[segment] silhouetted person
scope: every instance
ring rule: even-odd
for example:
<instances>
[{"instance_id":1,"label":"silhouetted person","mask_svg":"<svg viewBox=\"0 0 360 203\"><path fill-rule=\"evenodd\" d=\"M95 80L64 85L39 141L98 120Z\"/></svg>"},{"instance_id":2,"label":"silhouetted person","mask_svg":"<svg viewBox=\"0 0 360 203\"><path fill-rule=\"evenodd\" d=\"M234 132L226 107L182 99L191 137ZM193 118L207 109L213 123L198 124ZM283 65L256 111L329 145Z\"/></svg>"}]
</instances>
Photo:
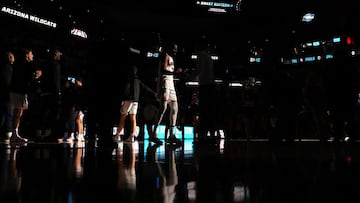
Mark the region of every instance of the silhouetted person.
<instances>
[{"instance_id":1,"label":"silhouetted person","mask_svg":"<svg viewBox=\"0 0 360 203\"><path fill-rule=\"evenodd\" d=\"M12 134L12 123L13 109L11 108L10 97L10 86L13 68L13 66L15 62L15 57L13 52L9 51L7 51L5 55L5 57L3 57L4 61L0 66L0 138L3 138L4 141L8 143Z\"/></svg>"},{"instance_id":2,"label":"silhouetted person","mask_svg":"<svg viewBox=\"0 0 360 203\"><path fill-rule=\"evenodd\" d=\"M61 85L62 69L61 65L62 53L57 49L53 49L55 50L50 50L49 55L48 63L43 67L42 71L43 89L42 88L43 94L43 108L44 118L42 123L44 130L43 138L54 140L63 137L62 133L61 114L61 98L62 94L61 89Z\"/></svg>"},{"instance_id":3,"label":"silhouetted person","mask_svg":"<svg viewBox=\"0 0 360 203\"><path fill-rule=\"evenodd\" d=\"M12 134L11 139L17 142L27 142L28 140L20 135L21 133L21 127L23 122L21 122L25 111L27 107L23 105L29 91L30 82L32 79L33 74L35 70L34 55L32 49L24 49L22 53L22 58L20 59L20 63L15 65L13 69L13 72L10 87L10 99L13 110L13 125L12 123L13 130Z\"/></svg>"},{"instance_id":4,"label":"silhouetted person","mask_svg":"<svg viewBox=\"0 0 360 203\"><path fill-rule=\"evenodd\" d=\"M62 91L61 116L63 120L64 124L63 137L58 139L58 142L72 142L76 140L75 138L76 126L76 117L78 112L76 112L76 104L77 88L75 84L70 80L67 80L64 85Z\"/></svg>"},{"instance_id":5,"label":"silhouetted person","mask_svg":"<svg viewBox=\"0 0 360 203\"><path fill-rule=\"evenodd\" d=\"M211 137L215 136L215 119L216 115L215 111L216 107L216 90L215 83L214 66L213 62L211 58L210 50L210 46L205 38L202 38L198 45L197 59L195 73L194 71L195 78L199 83L199 118L199 140L207 139L207 135L209 132Z\"/></svg>"},{"instance_id":6,"label":"silhouetted person","mask_svg":"<svg viewBox=\"0 0 360 203\"><path fill-rule=\"evenodd\" d=\"M133 142L136 136L137 118L136 119L138 111L140 95L143 90L156 96L156 92L155 92L150 88L142 82L138 76L138 69L136 65L132 65L127 76L127 80L123 94L120 112L121 113L120 120L118 127L117 132L114 138L115 143L116 142L120 141L121 137L124 135L124 131L125 123L127 116L129 116L131 124L130 133L128 137L124 141Z\"/></svg>"},{"instance_id":7,"label":"silhouetted person","mask_svg":"<svg viewBox=\"0 0 360 203\"><path fill-rule=\"evenodd\" d=\"M49 121L46 120L48 119L47 112L45 107L47 106L46 100L47 96L44 92L44 88L46 88L44 82L42 72L42 70L39 66L35 72L32 79L30 83L30 88L28 96L29 100L29 111L30 115L29 118L31 118L31 124L32 126L35 130L35 140L38 141L42 140L43 136L45 137L45 130L49 129L43 124Z\"/></svg>"},{"instance_id":8,"label":"silhouetted person","mask_svg":"<svg viewBox=\"0 0 360 203\"><path fill-rule=\"evenodd\" d=\"M275 47L268 47L268 48L264 55L264 76L263 83L265 95L265 104L268 109L269 119L269 140L272 142L278 142L284 139L289 142L294 141L296 130L296 119L303 103L302 88L301 84L295 76L287 66L280 63Z\"/></svg>"},{"instance_id":9,"label":"silhouetted person","mask_svg":"<svg viewBox=\"0 0 360 203\"><path fill-rule=\"evenodd\" d=\"M355 90L356 74L356 70L348 51L350 51L343 45L339 45L335 47L334 56L333 60L328 62L328 64L325 78L326 82L326 89L327 99L330 110L330 114L333 121L334 135L335 142L341 141L348 135L352 140L354 137L354 115L355 105L357 101L357 94Z\"/></svg>"},{"instance_id":10,"label":"silhouetted person","mask_svg":"<svg viewBox=\"0 0 360 203\"><path fill-rule=\"evenodd\" d=\"M306 73L305 78L303 91L305 108L303 113L310 111L309 112L314 123L315 136L319 138L322 141L326 141L329 137L330 124L327 117L326 113L327 109L325 93L324 86L323 77L324 65L317 63L313 64L309 64L304 67ZM302 116L301 114L298 116Z\"/></svg>"}]
</instances>

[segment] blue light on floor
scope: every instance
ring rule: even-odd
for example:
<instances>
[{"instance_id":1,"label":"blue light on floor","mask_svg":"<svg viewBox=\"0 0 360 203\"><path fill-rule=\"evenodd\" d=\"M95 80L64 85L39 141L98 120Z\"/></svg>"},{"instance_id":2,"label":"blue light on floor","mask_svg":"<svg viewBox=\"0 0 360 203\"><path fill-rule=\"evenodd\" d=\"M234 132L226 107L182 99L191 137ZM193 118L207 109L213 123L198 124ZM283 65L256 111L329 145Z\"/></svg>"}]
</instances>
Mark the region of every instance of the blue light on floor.
<instances>
[{"instance_id":1,"label":"blue light on floor","mask_svg":"<svg viewBox=\"0 0 360 203\"><path fill-rule=\"evenodd\" d=\"M192 126L185 126L184 129L184 139L194 139L194 127ZM164 125L159 125L158 130L158 138L161 139L165 139L165 134L166 126ZM175 136L180 139L182 138L182 131L181 131L177 128L174 129L175 133ZM144 126L144 139L148 139L149 138L149 134L146 129L147 129L146 123Z\"/></svg>"}]
</instances>

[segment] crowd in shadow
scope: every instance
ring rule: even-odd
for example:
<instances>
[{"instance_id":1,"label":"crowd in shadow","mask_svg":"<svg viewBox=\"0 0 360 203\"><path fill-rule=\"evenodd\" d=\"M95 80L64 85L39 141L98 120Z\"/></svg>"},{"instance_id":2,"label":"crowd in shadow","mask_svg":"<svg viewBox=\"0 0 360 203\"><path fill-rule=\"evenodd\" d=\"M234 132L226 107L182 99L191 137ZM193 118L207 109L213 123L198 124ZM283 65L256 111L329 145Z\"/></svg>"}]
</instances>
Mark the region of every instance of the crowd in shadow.
<instances>
[{"instance_id":1,"label":"crowd in shadow","mask_svg":"<svg viewBox=\"0 0 360 203\"><path fill-rule=\"evenodd\" d=\"M359 88L357 68L345 45L336 45L332 51L333 58L325 61L289 65L279 62L277 56L265 53L261 64L252 72L243 77L241 88L228 87L226 79L223 83L203 82L207 80L214 81L215 77L208 72L204 76L195 71L178 75L175 83L179 102L176 123L170 128L192 125L194 129L194 139L213 137L219 138L220 130L224 131L225 138L233 139L240 138L267 138L275 142L286 140L291 142L299 138L317 138L323 141L332 139L338 142L358 139L356 135L359 130L356 126L359 121L358 108L358 92ZM98 140L98 144L114 145L113 128L119 123L121 102L127 74L130 68L136 65L142 78L154 91L156 88L153 81L140 73L147 68L145 57L133 57L129 51L130 43L121 40L116 46L116 51L110 51L115 46L109 41L95 42L89 52L89 64L84 75L78 74L73 79L73 73L63 67L56 57L61 57L62 52L49 51L49 57L42 63L31 63L29 69L33 74L26 74L32 89L28 92L31 100L29 109L24 111L24 117L20 111L9 110L9 103L4 102L11 98L7 96L9 90L2 88L2 97L7 97L2 102L2 137L6 137L8 131L17 136L22 133L32 140L84 141L85 137L84 129L86 124L86 138L91 141ZM159 102L154 98L141 97L139 103L139 114L140 140L142 139L143 125L147 124L150 135L156 134L152 127L155 123L155 116L160 107ZM214 66L210 58L211 53L206 46L198 49L199 60L202 52L208 62L204 66ZM185 82L196 78L200 82L198 87L187 87ZM36 76L37 71L43 72L45 78L43 81ZM7 54L1 66L5 68L9 61ZM170 125L166 119L160 120L157 124ZM15 67L24 67L22 58ZM84 83L84 87L78 88L78 82ZM16 121L24 120L21 125ZM201 67L200 63L194 67ZM61 75L58 74L61 67ZM153 75L154 79L160 79Z\"/></svg>"},{"instance_id":2,"label":"crowd in shadow","mask_svg":"<svg viewBox=\"0 0 360 203\"><path fill-rule=\"evenodd\" d=\"M257 67L257 71L255 75L261 83L261 85L246 86L240 90L230 90L228 94L231 96L227 106L228 110L226 116L229 122L226 131L229 137L238 138L267 138L274 142L279 142L284 141L292 142L297 139L317 139L325 142L330 140L335 142L352 141L358 139L359 107L358 101L359 83L359 74L355 63L355 59L350 55L349 48L344 45L339 45L334 47L331 53L333 58L319 62L315 61L298 64L284 64L279 62L270 54L263 58L263 63ZM234 99L237 95L240 99Z\"/></svg>"}]
</instances>

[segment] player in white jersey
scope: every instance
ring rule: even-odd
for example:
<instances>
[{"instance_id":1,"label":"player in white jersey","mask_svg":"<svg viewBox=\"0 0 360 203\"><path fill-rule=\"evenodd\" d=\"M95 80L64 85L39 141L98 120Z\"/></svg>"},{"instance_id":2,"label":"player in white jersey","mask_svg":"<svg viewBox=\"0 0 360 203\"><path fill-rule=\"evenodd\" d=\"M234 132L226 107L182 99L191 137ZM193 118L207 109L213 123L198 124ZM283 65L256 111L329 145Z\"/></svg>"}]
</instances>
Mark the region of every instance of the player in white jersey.
<instances>
[{"instance_id":1,"label":"player in white jersey","mask_svg":"<svg viewBox=\"0 0 360 203\"><path fill-rule=\"evenodd\" d=\"M183 71L180 69L175 69L174 58L177 52L177 44L172 44L169 48L165 47L162 53L160 61L159 70L158 86L157 89L160 101L160 108L157 116L155 122L154 130L154 134L150 137L150 141L151 141L157 144L162 144L162 141L157 138L157 131L160 124L166 111L168 106L170 107L170 129L169 127L170 134L167 140L170 143L179 143L181 140L177 139L174 133L174 128L176 124L178 109L177 97L175 88L174 79L174 74Z\"/></svg>"}]
</instances>

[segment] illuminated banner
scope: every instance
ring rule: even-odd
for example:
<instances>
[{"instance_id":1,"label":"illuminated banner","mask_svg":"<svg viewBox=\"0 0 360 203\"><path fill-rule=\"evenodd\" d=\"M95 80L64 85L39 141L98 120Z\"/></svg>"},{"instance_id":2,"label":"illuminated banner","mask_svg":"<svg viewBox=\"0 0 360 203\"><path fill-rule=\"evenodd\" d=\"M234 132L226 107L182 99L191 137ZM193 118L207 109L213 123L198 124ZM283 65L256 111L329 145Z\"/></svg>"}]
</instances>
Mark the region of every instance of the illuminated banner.
<instances>
[{"instance_id":1,"label":"illuminated banner","mask_svg":"<svg viewBox=\"0 0 360 203\"><path fill-rule=\"evenodd\" d=\"M75 29L73 29L69 32L73 35L78 36L82 38L85 38L86 40L87 36L86 32L79 29L73 28Z\"/></svg>"},{"instance_id":2,"label":"illuminated banner","mask_svg":"<svg viewBox=\"0 0 360 203\"><path fill-rule=\"evenodd\" d=\"M227 13L228 10L232 10L232 9L236 8L234 4L230 3L223 2L211 1L198 1L196 2L197 6L203 7L207 7L209 12L220 13ZM238 1L241 2L240 0Z\"/></svg>"},{"instance_id":3,"label":"illuminated banner","mask_svg":"<svg viewBox=\"0 0 360 203\"><path fill-rule=\"evenodd\" d=\"M54 22L38 17L34 15L17 10L10 8L4 6L4 7L1 8L1 12L6 13L10 15L14 16L27 20L44 25L55 28L57 27L57 24Z\"/></svg>"}]
</instances>

